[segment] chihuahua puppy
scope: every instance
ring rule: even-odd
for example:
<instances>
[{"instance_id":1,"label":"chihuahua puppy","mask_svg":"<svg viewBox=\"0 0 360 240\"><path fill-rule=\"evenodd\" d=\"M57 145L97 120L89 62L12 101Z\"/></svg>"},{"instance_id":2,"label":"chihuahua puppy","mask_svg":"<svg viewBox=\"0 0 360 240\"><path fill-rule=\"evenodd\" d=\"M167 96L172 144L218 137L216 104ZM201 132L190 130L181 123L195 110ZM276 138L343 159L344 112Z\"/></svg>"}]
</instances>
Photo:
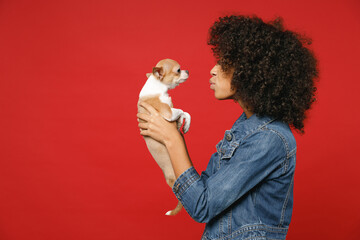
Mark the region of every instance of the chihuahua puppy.
<instances>
[{"instance_id":1,"label":"chihuahua puppy","mask_svg":"<svg viewBox=\"0 0 360 240\"><path fill-rule=\"evenodd\" d=\"M171 59L164 59L159 61L151 73L145 74L148 78L139 95L139 101L146 102L154 107L161 115L165 119L171 122L176 120L178 129L179 131L184 121L183 131L185 134L189 130L191 118L189 114L179 109L173 108L171 97L167 93L169 89L172 89L187 80L189 74L187 70L181 70L180 65L175 61ZM143 136L149 151L163 172L167 184L172 188L176 179L172 164L166 148L163 144L149 137ZM175 209L167 212L166 215L176 215L182 208L181 202L179 201ZM146 110L138 104L138 113L146 112Z\"/></svg>"}]
</instances>

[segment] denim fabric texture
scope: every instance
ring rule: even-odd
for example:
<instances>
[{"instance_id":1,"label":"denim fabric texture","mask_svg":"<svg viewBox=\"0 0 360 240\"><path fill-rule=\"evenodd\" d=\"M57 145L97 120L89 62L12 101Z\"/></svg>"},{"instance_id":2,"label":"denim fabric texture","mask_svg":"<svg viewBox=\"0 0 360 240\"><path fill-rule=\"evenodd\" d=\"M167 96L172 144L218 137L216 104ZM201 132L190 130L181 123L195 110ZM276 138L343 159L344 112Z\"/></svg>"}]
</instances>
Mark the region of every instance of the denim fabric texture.
<instances>
[{"instance_id":1,"label":"denim fabric texture","mask_svg":"<svg viewBox=\"0 0 360 240\"><path fill-rule=\"evenodd\" d=\"M191 217L196 221L206 223L204 233L201 239L208 240L249 239L285 239L291 219L293 203L293 185L296 157L296 141L288 125L284 123L268 117L259 117L254 114L248 120L244 112L229 130L225 131L224 137L216 146L217 152L213 154L206 169L200 176L193 167L185 171L176 181L173 187L173 191Z\"/></svg>"}]
</instances>

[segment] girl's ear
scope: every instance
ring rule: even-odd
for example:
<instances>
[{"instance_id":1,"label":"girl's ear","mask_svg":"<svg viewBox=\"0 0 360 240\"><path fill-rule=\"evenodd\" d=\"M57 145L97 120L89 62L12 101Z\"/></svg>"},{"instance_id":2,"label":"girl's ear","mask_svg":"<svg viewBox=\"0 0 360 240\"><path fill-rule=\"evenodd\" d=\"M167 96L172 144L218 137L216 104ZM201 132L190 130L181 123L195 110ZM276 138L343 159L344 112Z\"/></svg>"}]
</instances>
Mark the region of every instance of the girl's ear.
<instances>
[{"instance_id":1,"label":"girl's ear","mask_svg":"<svg viewBox=\"0 0 360 240\"><path fill-rule=\"evenodd\" d=\"M154 67L153 70L153 72L152 72L156 78L157 77L160 81L162 80L164 76L163 77L164 72L162 67Z\"/></svg>"}]
</instances>

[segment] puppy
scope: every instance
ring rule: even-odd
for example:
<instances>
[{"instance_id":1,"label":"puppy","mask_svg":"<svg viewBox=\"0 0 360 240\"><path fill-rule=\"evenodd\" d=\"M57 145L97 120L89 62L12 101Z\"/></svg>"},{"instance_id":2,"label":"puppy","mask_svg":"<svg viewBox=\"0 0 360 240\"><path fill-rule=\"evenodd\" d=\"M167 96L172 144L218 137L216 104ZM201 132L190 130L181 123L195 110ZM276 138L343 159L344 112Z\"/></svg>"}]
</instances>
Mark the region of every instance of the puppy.
<instances>
[{"instance_id":1,"label":"puppy","mask_svg":"<svg viewBox=\"0 0 360 240\"><path fill-rule=\"evenodd\" d=\"M187 80L189 74L187 70L181 70L180 66L176 61L169 59L164 59L159 61L151 73L145 74L148 78L139 95L139 101L146 102L154 107L161 115L164 118L168 121L177 121L177 126L179 131L184 121L183 132L185 133L189 130L191 118L189 114L179 109L173 108L171 97L167 93L169 89L172 89ZM143 136L149 151L163 172L168 185L172 188L176 179L172 164L166 148L163 144L149 137ZM182 208L181 202L179 201L175 209L167 212L166 215L176 215ZM138 104L138 112L146 112L146 110Z\"/></svg>"}]
</instances>

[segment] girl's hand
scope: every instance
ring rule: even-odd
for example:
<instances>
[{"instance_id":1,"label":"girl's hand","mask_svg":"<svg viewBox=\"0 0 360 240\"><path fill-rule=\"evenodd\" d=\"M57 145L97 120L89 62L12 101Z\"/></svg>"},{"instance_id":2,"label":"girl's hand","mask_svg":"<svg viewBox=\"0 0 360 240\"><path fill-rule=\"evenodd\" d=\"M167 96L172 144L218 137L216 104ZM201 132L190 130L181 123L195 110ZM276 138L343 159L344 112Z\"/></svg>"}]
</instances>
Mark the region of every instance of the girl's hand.
<instances>
[{"instance_id":1,"label":"girl's hand","mask_svg":"<svg viewBox=\"0 0 360 240\"><path fill-rule=\"evenodd\" d=\"M178 130L177 131L177 126L176 122L170 122L164 119L155 108L145 102L140 102L139 105L146 109L150 114L144 113L137 113L138 120L146 121L144 122L139 122L140 134L144 136L148 136L166 145L166 143L173 137L177 135L175 134L180 134Z\"/></svg>"}]
</instances>

